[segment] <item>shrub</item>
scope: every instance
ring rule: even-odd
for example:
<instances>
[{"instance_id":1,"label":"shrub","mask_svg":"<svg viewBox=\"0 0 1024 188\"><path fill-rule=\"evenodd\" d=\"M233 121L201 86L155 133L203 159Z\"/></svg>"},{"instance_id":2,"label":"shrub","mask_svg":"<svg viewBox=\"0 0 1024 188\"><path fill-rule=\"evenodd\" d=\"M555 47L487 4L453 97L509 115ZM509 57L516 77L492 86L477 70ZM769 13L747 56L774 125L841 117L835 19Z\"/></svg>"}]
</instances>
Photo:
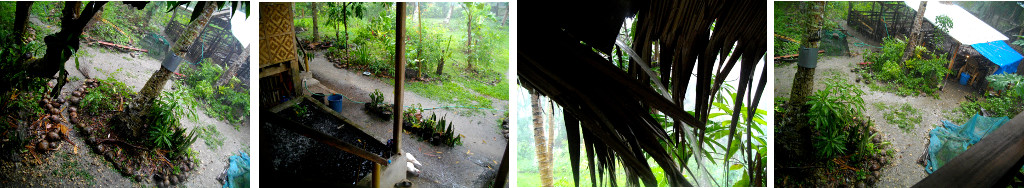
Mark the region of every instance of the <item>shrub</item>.
<instances>
[{"instance_id":1,"label":"shrub","mask_svg":"<svg viewBox=\"0 0 1024 188\"><path fill-rule=\"evenodd\" d=\"M226 84L215 88L213 85L225 71L221 66L213 63L209 59L205 59L197 65L182 67L181 73L187 76L184 80L184 89L189 91L193 95L206 103L206 113L212 117L221 120L225 120L231 123L239 123L244 121L248 117L249 107L249 92L237 78L233 78Z\"/></svg>"},{"instance_id":2,"label":"shrub","mask_svg":"<svg viewBox=\"0 0 1024 188\"><path fill-rule=\"evenodd\" d=\"M159 98L155 100L149 111L149 138L150 144L153 148L160 149L165 149L169 151L168 155L172 157L178 157L186 154L189 147L196 141L197 137L194 130L187 131L180 126L179 118L184 117L191 119L195 122L196 116L192 104L188 102L182 102L188 100L188 94L179 90L174 92L163 92Z\"/></svg>"},{"instance_id":3,"label":"shrub","mask_svg":"<svg viewBox=\"0 0 1024 188\"><path fill-rule=\"evenodd\" d=\"M840 76L832 76L825 81L826 89L817 91L813 95L809 97L807 104L811 106L810 110L807 115L813 127L814 137L814 146L818 151L818 156L822 158L830 158L837 155L842 155L847 151L846 146L849 143L858 141L863 135L854 129L858 122L855 121L857 117L861 117L864 109L864 103L861 97L864 92L859 89L854 85L846 83Z\"/></svg>"}]
</instances>

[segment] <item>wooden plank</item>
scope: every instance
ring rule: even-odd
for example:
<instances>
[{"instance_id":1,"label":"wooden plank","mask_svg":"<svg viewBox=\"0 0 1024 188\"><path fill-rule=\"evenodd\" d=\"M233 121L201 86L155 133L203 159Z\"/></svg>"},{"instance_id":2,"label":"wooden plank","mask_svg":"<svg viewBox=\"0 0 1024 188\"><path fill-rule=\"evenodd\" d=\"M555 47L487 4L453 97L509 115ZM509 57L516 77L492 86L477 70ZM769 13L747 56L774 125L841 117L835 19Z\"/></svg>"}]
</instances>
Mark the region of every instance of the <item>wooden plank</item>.
<instances>
[{"instance_id":1,"label":"wooden plank","mask_svg":"<svg viewBox=\"0 0 1024 188\"><path fill-rule=\"evenodd\" d=\"M1024 157L1024 113L1021 113L981 140L976 144L912 187L994 187L999 180L1006 174L1018 171L1021 167L1016 164Z\"/></svg>"},{"instance_id":2,"label":"wooden plank","mask_svg":"<svg viewBox=\"0 0 1024 188\"><path fill-rule=\"evenodd\" d=\"M288 69L282 66L276 66L278 67L273 67L265 69L260 71L260 78L261 78L274 75L287 71Z\"/></svg>"}]
</instances>

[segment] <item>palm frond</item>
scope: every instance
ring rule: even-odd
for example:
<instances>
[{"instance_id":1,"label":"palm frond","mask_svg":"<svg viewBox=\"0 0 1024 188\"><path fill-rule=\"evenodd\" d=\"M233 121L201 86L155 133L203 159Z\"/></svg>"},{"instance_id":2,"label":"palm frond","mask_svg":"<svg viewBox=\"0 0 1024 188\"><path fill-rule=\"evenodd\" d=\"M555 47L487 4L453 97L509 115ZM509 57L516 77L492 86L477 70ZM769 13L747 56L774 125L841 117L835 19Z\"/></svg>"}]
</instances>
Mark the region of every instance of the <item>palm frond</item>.
<instances>
[{"instance_id":1,"label":"palm frond","mask_svg":"<svg viewBox=\"0 0 1024 188\"><path fill-rule=\"evenodd\" d=\"M526 37L520 39L520 44L527 47L519 49L518 74L522 86L552 99L563 107L575 183L579 185L579 148L581 141L591 166L591 179L594 186L606 171L611 185L616 186L615 170L625 171L628 186L657 185L648 157L664 170L666 178L671 186L693 186L691 180L684 178L682 169L690 170L686 163L692 157L698 161L713 160L704 150L706 126L716 97L734 68L739 65L737 92L733 101L725 151L735 150L732 142L743 139L736 137L741 117L750 123L757 105L742 100L758 101L766 83L767 65L759 62L766 52L766 10L766 2L754 1L707 1L689 0L683 1L661 0L643 1L606 0L586 3L558 2L526 11L546 13L526 16L522 19L534 26L519 29ZM631 47L619 40L618 32L626 18L636 15L636 23ZM695 98L685 100L694 101L694 112L683 111L683 103L692 74L695 80ZM630 53L628 67L616 67L612 61L612 49ZM661 75L650 71L652 47L655 43L661 47L658 65ZM663 113L673 121L671 136L652 113ZM743 155L751 162L750 126L746 124L747 142ZM755 80L755 69L761 65L760 80ZM721 160L728 167L730 155ZM617 161L625 169L614 169ZM698 167L698 171L706 171L706 167Z\"/></svg>"}]
</instances>

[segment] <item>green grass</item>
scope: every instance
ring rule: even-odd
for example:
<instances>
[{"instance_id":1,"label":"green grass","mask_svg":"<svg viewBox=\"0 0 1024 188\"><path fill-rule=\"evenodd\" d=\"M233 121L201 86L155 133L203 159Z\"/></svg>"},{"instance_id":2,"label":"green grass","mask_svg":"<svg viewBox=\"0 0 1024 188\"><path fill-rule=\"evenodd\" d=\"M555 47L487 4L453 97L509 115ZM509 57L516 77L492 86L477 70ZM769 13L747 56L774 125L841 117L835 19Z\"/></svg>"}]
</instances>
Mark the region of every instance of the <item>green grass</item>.
<instances>
[{"instance_id":1,"label":"green grass","mask_svg":"<svg viewBox=\"0 0 1024 188\"><path fill-rule=\"evenodd\" d=\"M420 95L434 100L441 101L458 106L474 107L481 108L491 108L491 101L482 96L472 94L470 91L454 82L441 82L436 84L424 82L406 82L407 89ZM394 85L393 80L388 80L389 84Z\"/></svg>"},{"instance_id":2,"label":"green grass","mask_svg":"<svg viewBox=\"0 0 1024 188\"><path fill-rule=\"evenodd\" d=\"M919 111L908 104L904 103L899 105L887 105L881 102L877 102L873 104L877 109L883 112L884 116L883 116L889 124L895 124L905 132L909 132L914 129L916 125L921 124L922 118Z\"/></svg>"},{"instance_id":3,"label":"green grass","mask_svg":"<svg viewBox=\"0 0 1024 188\"><path fill-rule=\"evenodd\" d=\"M202 126L198 127L198 131L200 136L205 142L207 145L215 150L222 146L224 139L220 132L216 128L214 125L208 125L206 126Z\"/></svg>"},{"instance_id":4,"label":"green grass","mask_svg":"<svg viewBox=\"0 0 1024 188\"><path fill-rule=\"evenodd\" d=\"M78 162L68 158L64 157L67 161L61 163L61 167L52 171L51 173L54 177L61 178L72 179L70 178L77 177L85 181L88 185L92 186L96 184L95 178L88 172L87 172L85 168L80 167Z\"/></svg>"}]
</instances>

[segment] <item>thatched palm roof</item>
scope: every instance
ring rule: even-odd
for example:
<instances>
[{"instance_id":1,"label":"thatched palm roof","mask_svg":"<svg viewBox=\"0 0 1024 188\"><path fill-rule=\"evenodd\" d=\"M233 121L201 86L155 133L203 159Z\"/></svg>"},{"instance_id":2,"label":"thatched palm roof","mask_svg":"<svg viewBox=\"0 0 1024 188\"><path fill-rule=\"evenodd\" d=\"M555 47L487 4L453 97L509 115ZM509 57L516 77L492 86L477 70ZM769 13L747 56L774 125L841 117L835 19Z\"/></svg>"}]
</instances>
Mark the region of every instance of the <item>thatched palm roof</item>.
<instances>
[{"instance_id":1,"label":"thatched palm roof","mask_svg":"<svg viewBox=\"0 0 1024 188\"><path fill-rule=\"evenodd\" d=\"M757 101L765 86L767 67L763 64L760 79L755 79L753 72L766 50L766 1L752 1L656 0L652 1L601 0L580 2L556 2L539 6L522 7L521 22L518 55L518 76L523 87L548 97L564 107L572 163L579 163L580 140L584 141L584 149L591 162L597 161L599 171L615 172L615 161L622 162L630 185L656 185L656 181L646 157L652 157L664 171L670 184L676 186L691 186L690 180L683 178L683 170L693 169L680 162L692 157L701 157L702 143L711 105L726 76L738 65L740 69L732 123L729 136L731 142L745 97ZM624 47L626 42L616 40L625 18L636 15L637 19L631 48L641 59L630 58L631 62L626 70L615 66L604 54L611 54L616 43ZM683 99L692 74L696 75L696 88L709 88L696 90L695 105L693 114L683 110ZM661 48L660 75L650 75L651 46L657 41ZM676 121L671 130L689 130L675 132L671 135L652 116L653 111L662 112ZM579 165L573 165L576 183L579 183ZM748 109L755 110L757 104L750 104ZM744 152L750 161L750 150ZM590 175L595 175L593 167Z\"/></svg>"}]
</instances>

